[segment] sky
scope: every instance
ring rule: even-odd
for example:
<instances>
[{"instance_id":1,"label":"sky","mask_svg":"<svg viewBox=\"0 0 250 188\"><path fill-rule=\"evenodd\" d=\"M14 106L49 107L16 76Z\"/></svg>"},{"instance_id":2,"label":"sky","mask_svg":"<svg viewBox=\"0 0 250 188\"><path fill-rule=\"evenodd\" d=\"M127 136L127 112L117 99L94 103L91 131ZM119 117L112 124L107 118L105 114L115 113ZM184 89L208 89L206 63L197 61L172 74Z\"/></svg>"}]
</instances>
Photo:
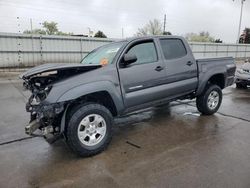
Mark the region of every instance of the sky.
<instances>
[{"instance_id":1,"label":"sky","mask_svg":"<svg viewBox=\"0 0 250 188\"><path fill-rule=\"evenodd\" d=\"M0 32L9 32L18 33L30 28L30 20L32 18L33 28L41 28L42 21L54 21L58 23L59 30L66 32L72 32L75 34L88 34L89 28L95 32L101 29L109 38L122 38L122 27L123 29L124 37L129 37L134 36L138 29L144 26L149 20L158 19L163 23L165 13L166 15L166 29L175 35L185 36L186 33L198 33L202 31L208 31L215 39L219 38L228 43L235 43L237 38L239 23L241 0L152 0L75 0L0 0ZM250 27L250 0L246 0L244 4L243 15L241 30L246 27Z\"/></svg>"}]
</instances>

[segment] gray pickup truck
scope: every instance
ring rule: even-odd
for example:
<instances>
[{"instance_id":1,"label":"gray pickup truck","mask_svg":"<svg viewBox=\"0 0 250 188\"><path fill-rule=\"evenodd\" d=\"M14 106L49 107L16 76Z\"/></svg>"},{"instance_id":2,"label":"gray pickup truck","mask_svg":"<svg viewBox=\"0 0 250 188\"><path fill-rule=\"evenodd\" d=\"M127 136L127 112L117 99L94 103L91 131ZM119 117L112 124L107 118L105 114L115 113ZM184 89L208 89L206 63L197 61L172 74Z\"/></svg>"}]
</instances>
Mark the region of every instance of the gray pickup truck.
<instances>
[{"instance_id":1,"label":"gray pickup truck","mask_svg":"<svg viewBox=\"0 0 250 188\"><path fill-rule=\"evenodd\" d=\"M19 76L24 80L24 87L32 92L31 96L26 106L26 111L31 113L30 122L25 128L27 134L34 135L40 129L40 134L44 136L47 141L51 142L60 137L64 138L72 150L81 156L90 156L98 153L104 150L110 142L112 137L113 123L114 118L130 114L141 109L162 105L175 100L190 99L196 98L197 109L204 115L210 115L216 113L221 104L222 100L222 89L233 84L235 71L236 67L233 58L216 58L195 60L191 50L185 39L181 37L171 36L153 36L151 37L134 38L112 43L98 48L89 53L79 64L45 64L31 69Z\"/></svg>"}]
</instances>

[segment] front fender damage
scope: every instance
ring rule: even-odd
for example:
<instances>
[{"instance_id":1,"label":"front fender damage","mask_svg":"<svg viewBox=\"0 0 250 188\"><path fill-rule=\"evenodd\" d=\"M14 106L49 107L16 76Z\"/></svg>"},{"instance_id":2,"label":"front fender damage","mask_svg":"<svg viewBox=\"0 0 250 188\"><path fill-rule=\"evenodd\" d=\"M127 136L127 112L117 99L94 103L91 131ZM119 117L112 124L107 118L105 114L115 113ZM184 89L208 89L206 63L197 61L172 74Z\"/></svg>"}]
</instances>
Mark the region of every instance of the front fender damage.
<instances>
[{"instance_id":1,"label":"front fender damage","mask_svg":"<svg viewBox=\"0 0 250 188\"><path fill-rule=\"evenodd\" d=\"M25 131L28 135L35 136L44 136L48 142L53 142L55 138L60 137L62 132L61 129L62 123L63 121L65 125L65 115L63 115L68 104L70 104L71 99L59 102L47 100L50 94L51 95L55 96L64 92L64 85L62 91L56 94L53 94L53 90L60 81L66 81L71 78L78 75L103 67L100 65L95 65L73 64L64 64L45 64L31 69L20 75L20 78L24 80L24 84L23 85L25 90L28 90L32 93L26 105L26 111L30 113L30 123L25 127ZM66 86L65 90L69 89Z\"/></svg>"},{"instance_id":2,"label":"front fender damage","mask_svg":"<svg viewBox=\"0 0 250 188\"><path fill-rule=\"evenodd\" d=\"M64 64L45 64L31 69L20 75L20 78L24 80L23 86L25 90L28 90L32 93L26 105L26 111L30 113L30 122L25 128L25 133L32 136L41 136L45 137L48 142L53 142L57 138L61 136L60 126L61 124L63 113L66 107L66 102L58 102L60 103L46 101L46 99L53 88L55 83L57 83L62 80L66 80L70 78L101 67L103 66L98 65L68 64Z\"/></svg>"}]
</instances>

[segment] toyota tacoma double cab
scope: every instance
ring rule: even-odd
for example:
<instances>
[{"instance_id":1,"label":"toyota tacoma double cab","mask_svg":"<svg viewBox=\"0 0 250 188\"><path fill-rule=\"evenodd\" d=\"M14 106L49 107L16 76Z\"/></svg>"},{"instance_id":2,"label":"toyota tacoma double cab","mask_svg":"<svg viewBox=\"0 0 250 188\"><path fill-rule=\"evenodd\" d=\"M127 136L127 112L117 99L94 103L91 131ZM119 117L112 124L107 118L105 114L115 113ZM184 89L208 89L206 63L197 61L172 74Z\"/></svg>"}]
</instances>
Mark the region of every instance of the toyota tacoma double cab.
<instances>
[{"instance_id":1,"label":"toyota tacoma double cab","mask_svg":"<svg viewBox=\"0 0 250 188\"><path fill-rule=\"evenodd\" d=\"M208 115L214 114L220 106L222 101L222 89L233 84L235 71L236 67L233 58L229 57L223 58L199 59L195 59L187 42L184 38L175 36L152 36L148 37L133 38L107 44L96 49L91 52L78 64L45 64L32 68L19 76L24 80L23 86L32 92L25 109L30 113L30 122L25 128L26 133L30 135L34 135L38 132L50 143L59 138L64 138L72 150L81 156L90 156L102 152L109 144L112 137L114 118L121 117L142 109L162 105L175 100L190 99L196 98L196 102L198 110L201 114Z\"/></svg>"}]
</instances>

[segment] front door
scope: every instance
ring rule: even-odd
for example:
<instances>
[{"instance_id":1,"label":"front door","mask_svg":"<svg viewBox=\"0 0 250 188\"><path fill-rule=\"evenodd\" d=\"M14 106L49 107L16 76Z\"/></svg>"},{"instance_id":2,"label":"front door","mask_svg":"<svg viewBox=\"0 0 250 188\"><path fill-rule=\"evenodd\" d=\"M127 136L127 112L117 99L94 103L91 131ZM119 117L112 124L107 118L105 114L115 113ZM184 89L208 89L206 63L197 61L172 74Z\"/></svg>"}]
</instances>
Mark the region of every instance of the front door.
<instances>
[{"instance_id":1,"label":"front door","mask_svg":"<svg viewBox=\"0 0 250 188\"><path fill-rule=\"evenodd\" d=\"M153 101L160 98L157 88L161 86L166 75L165 68L163 63L160 59L156 47L154 40L148 40L144 41L141 41L131 44L129 48L124 53L136 55L137 59L136 62L125 67L119 68L119 73L122 85L121 85L124 95L124 101L127 108L133 107L142 104Z\"/></svg>"}]
</instances>

